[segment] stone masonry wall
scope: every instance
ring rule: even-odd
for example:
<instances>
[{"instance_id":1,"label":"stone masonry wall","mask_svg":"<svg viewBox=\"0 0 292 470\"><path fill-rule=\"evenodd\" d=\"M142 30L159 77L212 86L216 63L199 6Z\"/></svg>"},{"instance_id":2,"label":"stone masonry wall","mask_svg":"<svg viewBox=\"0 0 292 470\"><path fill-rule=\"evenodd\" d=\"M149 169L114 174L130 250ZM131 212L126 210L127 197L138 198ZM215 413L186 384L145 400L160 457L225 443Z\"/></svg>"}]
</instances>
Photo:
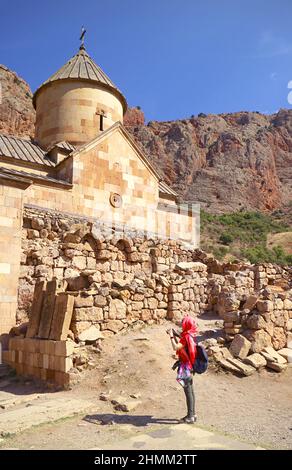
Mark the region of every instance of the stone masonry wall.
<instances>
[{"instance_id":1,"label":"stone masonry wall","mask_svg":"<svg viewBox=\"0 0 292 470\"><path fill-rule=\"evenodd\" d=\"M119 230L54 211L26 207L23 220L21 265L19 282L17 324L21 324L19 328L12 328L9 350L3 352L3 359L21 374L30 375L61 386L67 386L75 381L83 367L95 366L99 339L114 335L132 327L162 322L165 318L178 323L186 313L196 316L209 311L224 319L223 344L243 343L255 354L272 345L278 351L291 343L292 309L291 270L271 265L253 265L236 261L232 263L219 263L214 257L196 249L187 248L180 241L145 238L142 233L123 233ZM57 279L57 296L63 291L74 298L73 314L67 341L54 341L39 337L25 338L25 323L29 316L36 282ZM272 366L282 370L282 365Z\"/></svg>"},{"instance_id":2,"label":"stone masonry wall","mask_svg":"<svg viewBox=\"0 0 292 470\"><path fill-rule=\"evenodd\" d=\"M292 339L292 290L280 291L267 287L266 288L252 295L245 297L245 301L240 300L239 296L234 292L226 290L221 292L218 303L218 312L220 316L224 321L225 337L231 341L236 335L240 334L247 338L251 343L251 351L255 353L261 352L264 348L272 346L275 350L279 350L285 347Z\"/></svg>"},{"instance_id":3,"label":"stone masonry wall","mask_svg":"<svg viewBox=\"0 0 292 470\"><path fill-rule=\"evenodd\" d=\"M159 321L163 318L179 319L186 312L197 314L207 308L207 268L205 264L193 262L195 252L184 247L181 243L171 240L147 239L138 233L123 234L103 226L96 227L84 220L74 218L53 212L26 208L24 215L21 268L19 287L17 322L23 322L27 319L32 301L35 282L57 278L61 289L75 295L73 318L71 328L75 339L93 325L104 332L105 336L119 332L129 325L139 321L150 323Z\"/></svg>"},{"instance_id":4,"label":"stone masonry wall","mask_svg":"<svg viewBox=\"0 0 292 470\"><path fill-rule=\"evenodd\" d=\"M146 239L138 232L127 234L118 232L103 225L97 226L83 219L78 219L59 213L26 207L24 217L21 269L19 285L17 322L21 323L28 318L35 282L57 278L62 289L75 296L74 309L71 327L72 339L79 340L81 335L93 326L105 336L114 334L137 322L154 323L166 318L179 321L186 312L196 315L209 311L229 316L225 323L225 334L231 340L243 328L241 316L238 312L242 308L248 297L266 286L289 290L292 275L286 269L269 265L254 265L237 262L231 263L220 263L211 256L199 250L192 250L173 240ZM233 295L236 305L235 311L234 304L228 305ZM280 334L276 328L275 334ZM287 314L283 311L284 319Z\"/></svg>"}]
</instances>

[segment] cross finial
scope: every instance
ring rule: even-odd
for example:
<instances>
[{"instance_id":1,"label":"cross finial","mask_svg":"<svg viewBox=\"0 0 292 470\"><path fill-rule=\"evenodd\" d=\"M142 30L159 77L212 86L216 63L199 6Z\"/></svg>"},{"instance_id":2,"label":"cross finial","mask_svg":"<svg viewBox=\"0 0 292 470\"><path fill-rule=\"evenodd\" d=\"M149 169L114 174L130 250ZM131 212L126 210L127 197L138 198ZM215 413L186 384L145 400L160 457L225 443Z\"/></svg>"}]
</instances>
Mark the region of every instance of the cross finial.
<instances>
[{"instance_id":1,"label":"cross finial","mask_svg":"<svg viewBox=\"0 0 292 470\"><path fill-rule=\"evenodd\" d=\"M85 26L82 26L81 31L80 40L81 42L80 49L85 49L84 42L84 38L86 31L84 27Z\"/></svg>"}]
</instances>

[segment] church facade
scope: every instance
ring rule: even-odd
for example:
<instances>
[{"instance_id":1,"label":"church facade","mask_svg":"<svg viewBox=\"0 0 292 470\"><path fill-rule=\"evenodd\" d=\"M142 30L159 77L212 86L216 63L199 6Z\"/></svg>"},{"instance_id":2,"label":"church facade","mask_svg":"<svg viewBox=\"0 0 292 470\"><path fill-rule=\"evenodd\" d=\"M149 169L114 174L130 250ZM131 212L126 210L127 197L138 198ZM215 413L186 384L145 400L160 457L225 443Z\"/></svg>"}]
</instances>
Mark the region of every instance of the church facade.
<instances>
[{"instance_id":1,"label":"church facade","mask_svg":"<svg viewBox=\"0 0 292 470\"><path fill-rule=\"evenodd\" d=\"M60 213L78 215L95 224L102 223L121 231L138 231L145 236L179 239L196 249L199 242L199 213L192 210L192 206L178 203L178 196L166 183L123 126L123 116L127 108L125 97L88 54L82 44L76 55L37 89L33 98L36 114L36 124L35 137L33 141L0 134L0 335L6 335L15 324L19 272L24 208L31 207L51 210Z\"/></svg>"}]
</instances>

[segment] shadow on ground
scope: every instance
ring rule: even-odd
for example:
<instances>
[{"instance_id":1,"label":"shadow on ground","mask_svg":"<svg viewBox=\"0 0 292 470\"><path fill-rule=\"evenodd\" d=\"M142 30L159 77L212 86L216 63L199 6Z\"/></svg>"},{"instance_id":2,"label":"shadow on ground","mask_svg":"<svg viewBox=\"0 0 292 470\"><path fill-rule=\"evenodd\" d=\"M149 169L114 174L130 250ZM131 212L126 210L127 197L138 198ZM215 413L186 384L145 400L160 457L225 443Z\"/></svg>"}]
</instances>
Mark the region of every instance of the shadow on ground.
<instances>
[{"instance_id":1,"label":"shadow on ground","mask_svg":"<svg viewBox=\"0 0 292 470\"><path fill-rule=\"evenodd\" d=\"M180 420L173 418L156 418L150 415L122 415L112 414L102 414L88 415L83 418L83 420L94 424L106 425L119 424L128 424L139 427L144 427L148 425L155 424L164 424L168 425L175 424L179 424Z\"/></svg>"}]
</instances>

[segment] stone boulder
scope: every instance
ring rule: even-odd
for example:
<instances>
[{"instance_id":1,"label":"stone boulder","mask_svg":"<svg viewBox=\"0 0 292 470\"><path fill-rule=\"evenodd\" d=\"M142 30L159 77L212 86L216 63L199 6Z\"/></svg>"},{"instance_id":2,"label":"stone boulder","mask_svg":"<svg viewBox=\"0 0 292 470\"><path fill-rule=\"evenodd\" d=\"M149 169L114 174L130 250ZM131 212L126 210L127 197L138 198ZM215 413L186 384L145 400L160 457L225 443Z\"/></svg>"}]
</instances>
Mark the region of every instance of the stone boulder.
<instances>
[{"instance_id":1,"label":"stone boulder","mask_svg":"<svg viewBox=\"0 0 292 470\"><path fill-rule=\"evenodd\" d=\"M257 369L259 369L266 366L267 362L266 360L262 355L258 353L254 353L244 359L244 363L245 363L252 366Z\"/></svg>"},{"instance_id":2,"label":"stone boulder","mask_svg":"<svg viewBox=\"0 0 292 470\"><path fill-rule=\"evenodd\" d=\"M248 339L243 336L239 334L237 334L232 342L230 346L230 351L233 356L241 359L245 359L247 356L251 347L251 343Z\"/></svg>"},{"instance_id":3,"label":"stone boulder","mask_svg":"<svg viewBox=\"0 0 292 470\"><path fill-rule=\"evenodd\" d=\"M247 334L245 332L245 336L251 341L251 351L255 353L258 353L262 351L265 347L273 345L272 344L271 338L270 336L266 331L262 330L257 330L251 332Z\"/></svg>"},{"instance_id":4,"label":"stone boulder","mask_svg":"<svg viewBox=\"0 0 292 470\"><path fill-rule=\"evenodd\" d=\"M207 267L204 263L198 262L181 262L177 264L176 263L175 270L190 271L197 272L201 272L206 271Z\"/></svg>"},{"instance_id":5,"label":"stone boulder","mask_svg":"<svg viewBox=\"0 0 292 470\"><path fill-rule=\"evenodd\" d=\"M279 327L274 327L274 331L273 335L272 340L273 347L277 350L284 348L286 344L286 336L283 328Z\"/></svg>"},{"instance_id":6,"label":"stone boulder","mask_svg":"<svg viewBox=\"0 0 292 470\"><path fill-rule=\"evenodd\" d=\"M79 335L79 339L80 341L89 342L93 342L99 339L102 339L103 337L103 336L99 329L94 325L91 326L91 327L85 330Z\"/></svg>"}]
</instances>

